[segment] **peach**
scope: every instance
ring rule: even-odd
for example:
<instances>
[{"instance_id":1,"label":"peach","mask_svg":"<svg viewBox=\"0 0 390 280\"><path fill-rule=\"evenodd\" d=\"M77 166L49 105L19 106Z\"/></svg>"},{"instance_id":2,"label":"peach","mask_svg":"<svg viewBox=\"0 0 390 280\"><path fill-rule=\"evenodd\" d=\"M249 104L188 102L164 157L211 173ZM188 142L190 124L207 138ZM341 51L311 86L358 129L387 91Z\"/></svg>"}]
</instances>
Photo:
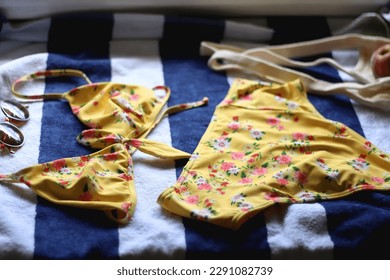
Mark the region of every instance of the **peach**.
<instances>
[{"instance_id":1,"label":"peach","mask_svg":"<svg viewBox=\"0 0 390 280\"><path fill-rule=\"evenodd\" d=\"M390 44L387 44L380 47L372 54L371 61L371 68L373 72L375 78L390 76Z\"/></svg>"}]
</instances>

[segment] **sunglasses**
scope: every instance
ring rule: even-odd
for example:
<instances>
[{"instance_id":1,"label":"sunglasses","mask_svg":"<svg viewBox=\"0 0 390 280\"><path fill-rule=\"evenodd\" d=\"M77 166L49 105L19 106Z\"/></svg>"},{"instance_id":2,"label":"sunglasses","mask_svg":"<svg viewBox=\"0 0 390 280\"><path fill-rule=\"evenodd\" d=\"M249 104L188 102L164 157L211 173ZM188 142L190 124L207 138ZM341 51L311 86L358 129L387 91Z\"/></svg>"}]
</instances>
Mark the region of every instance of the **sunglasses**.
<instances>
[{"instance_id":1,"label":"sunglasses","mask_svg":"<svg viewBox=\"0 0 390 280\"><path fill-rule=\"evenodd\" d=\"M24 135L20 130L14 123L26 122L29 118L29 112L27 109L27 107L14 100L0 100L0 106L1 110L6 117L4 122L0 122L0 152L5 148L9 150L10 153L14 153L13 149L21 147L24 143Z\"/></svg>"}]
</instances>

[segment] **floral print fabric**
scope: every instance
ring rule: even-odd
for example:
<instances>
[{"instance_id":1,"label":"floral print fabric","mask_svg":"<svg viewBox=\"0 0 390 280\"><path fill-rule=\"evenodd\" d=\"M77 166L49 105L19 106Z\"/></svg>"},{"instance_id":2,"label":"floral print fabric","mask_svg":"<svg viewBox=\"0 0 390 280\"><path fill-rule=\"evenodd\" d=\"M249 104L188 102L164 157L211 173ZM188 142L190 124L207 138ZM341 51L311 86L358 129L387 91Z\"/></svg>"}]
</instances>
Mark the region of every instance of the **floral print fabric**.
<instances>
[{"instance_id":1,"label":"floral print fabric","mask_svg":"<svg viewBox=\"0 0 390 280\"><path fill-rule=\"evenodd\" d=\"M265 86L255 81L239 79L234 82L226 97L217 107L210 125L176 183L159 196L158 202L166 209L176 214L205 221L236 230L248 219L264 209L274 204L312 202L343 197L358 190L390 190L390 157L361 136L341 123L325 119L315 109L309 101L301 84L298 80L281 85Z\"/></svg>"},{"instance_id":2,"label":"floral print fabric","mask_svg":"<svg viewBox=\"0 0 390 280\"><path fill-rule=\"evenodd\" d=\"M102 129L116 135L128 138L137 138L144 137L152 128L157 117L170 97L170 88L163 86L157 86L152 89L138 85L116 83L114 82L106 82L92 83L84 73L78 70L70 69L54 69L50 70L32 73L24 76L14 82L11 89L14 95L23 99L35 100L54 99L64 98L68 101L74 115L78 117L83 124L90 128L98 131ZM89 83L74 88L69 91L64 93L48 94L25 95L17 90L22 84L39 79L50 77L62 77L70 76L79 77L84 79Z\"/></svg>"},{"instance_id":3,"label":"floral print fabric","mask_svg":"<svg viewBox=\"0 0 390 280\"><path fill-rule=\"evenodd\" d=\"M0 180L11 182L23 183L29 187L36 193L42 197L52 202L59 204L90 209L97 209L105 211L108 216L119 223L127 223L132 218L136 203L136 198L134 190L134 180L132 159L128 151L124 145L120 144L116 144L92 154L83 156L59 159L49 162L32 166L11 174L0 174Z\"/></svg>"}]
</instances>

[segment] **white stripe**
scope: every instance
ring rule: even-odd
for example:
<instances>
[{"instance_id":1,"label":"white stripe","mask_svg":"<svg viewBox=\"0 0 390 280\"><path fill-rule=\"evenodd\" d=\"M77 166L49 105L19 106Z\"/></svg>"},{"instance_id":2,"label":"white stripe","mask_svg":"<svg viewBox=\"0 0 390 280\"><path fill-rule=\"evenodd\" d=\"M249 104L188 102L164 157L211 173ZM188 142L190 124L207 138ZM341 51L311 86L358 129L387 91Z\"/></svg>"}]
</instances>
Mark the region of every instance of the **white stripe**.
<instances>
[{"instance_id":1,"label":"white stripe","mask_svg":"<svg viewBox=\"0 0 390 280\"><path fill-rule=\"evenodd\" d=\"M29 259L33 257L34 247L34 241L36 196L30 189L24 185L19 185L15 184L11 185L0 184L0 258ZM25 137L25 145L12 155L8 154L0 154L0 173L6 173L16 171L25 167L38 163L40 137L41 131L42 103L29 104L30 119L27 123L19 126ZM27 54L28 48L24 48L22 52L17 49L13 52L9 52L5 55L7 59L0 61L0 72L1 98L7 98L11 97L9 93L12 81L20 77L33 71L41 70L46 68L47 54L43 53L35 55L26 56L19 59L15 59L23 54ZM25 92L44 92L44 83L35 83L25 88ZM45 47L42 45L34 49L44 51ZM16 60L3 64L3 63L13 58Z\"/></svg>"},{"instance_id":2,"label":"white stripe","mask_svg":"<svg viewBox=\"0 0 390 280\"><path fill-rule=\"evenodd\" d=\"M175 166L173 161L162 160L154 158L137 151L133 156L137 199L137 204L133 220L127 225L119 229L119 254L121 258L185 258L185 242L184 227L180 218L164 211L156 202L157 198L164 190L175 182L176 178ZM158 40L140 41L133 40L131 41L115 41L111 43L111 54L112 80L129 84L136 84L151 87L164 84L163 68L159 56ZM149 138L171 145L170 129L168 119L164 119L150 134Z\"/></svg>"},{"instance_id":3,"label":"white stripe","mask_svg":"<svg viewBox=\"0 0 390 280\"><path fill-rule=\"evenodd\" d=\"M269 208L265 212L265 220L267 228L268 238L268 242L271 249L271 259L333 259L333 243L329 235L327 228L327 219L326 212L323 206L317 203L312 204L295 204L288 206L277 206Z\"/></svg>"}]
</instances>

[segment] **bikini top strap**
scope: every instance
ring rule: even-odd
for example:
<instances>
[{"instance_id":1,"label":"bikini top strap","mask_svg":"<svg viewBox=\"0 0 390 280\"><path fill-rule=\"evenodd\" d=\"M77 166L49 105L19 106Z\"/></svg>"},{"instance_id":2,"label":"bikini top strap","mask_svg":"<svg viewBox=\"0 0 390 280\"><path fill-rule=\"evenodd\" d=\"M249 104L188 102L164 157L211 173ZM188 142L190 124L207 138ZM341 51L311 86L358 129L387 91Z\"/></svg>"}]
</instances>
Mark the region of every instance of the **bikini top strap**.
<instances>
[{"instance_id":1,"label":"bikini top strap","mask_svg":"<svg viewBox=\"0 0 390 280\"><path fill-rule=\"evenodd\" d=\"M84 79L88 84L92 84L91 80L87 76L84 72L74 69L51 69L53 70L40 71L25 75L20 78L13 83L11 87L11 90L14 96L22 100L33 101L39 101L51 99L59 99L63 98L64 93L51 93L43 94L45 93L33 94L27 94L20 91L24 84L28 82L32 82L39 79L44 79L48 77L62 77L66 76L71 77L79 77Z\"/></svg>"},{"instance_id":2,"label":"bikini top strap","mask_svg":"<svg viewBox=\"0 0 390 280\"><path fill-rule=\"evenodd\" d=\"M203 99L198 101L179 104L168 107L157 116L153 123L143 136L146 137L161 121L164 117L187 110L195 108L206 105L207 104L209 99L207 97L203 97Z\"/></svg>"}]
</instances>

